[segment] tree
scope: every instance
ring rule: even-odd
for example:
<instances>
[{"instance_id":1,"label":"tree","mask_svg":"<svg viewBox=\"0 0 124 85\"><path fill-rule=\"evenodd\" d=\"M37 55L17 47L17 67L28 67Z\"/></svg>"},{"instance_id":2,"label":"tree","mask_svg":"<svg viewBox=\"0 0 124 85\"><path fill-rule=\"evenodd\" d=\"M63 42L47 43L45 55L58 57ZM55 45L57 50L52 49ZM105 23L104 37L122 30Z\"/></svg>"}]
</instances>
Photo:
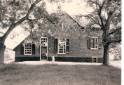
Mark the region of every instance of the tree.
<instances>
[{"instance_id":1,"label":"tree","mask_svg":"<svg viewBox=\"0 0 124 85\"><path fill-rule=\"evenodd\" d=\"M45 8L45 2L42 0L0 0L0 29L7 29L7 32L1 37L0 38L0 58L3 57L4 57L4 52L5 48L6 48L4 44L6 39L11 32L13 31L16 26L20 25L25 24L25 23L29 25L29 28L27 29L31 30L33 29L35 24L37 24L41 23L40 20L47 19L50 23L54 24L56 23L52 20L55 18L50 17L50 16L47 12Z\"/></svg>"},{"instance_id":2,"label":"tree","mask_svg":"<svg viewBox=\"0 0 124 85\"><path fill-rule=\"evenodd\" d=\"M91 23L89 24L97 24L100 28L102 31L102 39L104 51L103 54L103 63L104 65L108 65L108 57L109 59L108 55L109 45L112 43L116 43L121 42L121 5L120 7L121 3L121 0L88 0L88 4L90 4L93 8L94 9L95 9L92 13L87 15L86 17L91 20Z\"/></svg>"}]
</instances>

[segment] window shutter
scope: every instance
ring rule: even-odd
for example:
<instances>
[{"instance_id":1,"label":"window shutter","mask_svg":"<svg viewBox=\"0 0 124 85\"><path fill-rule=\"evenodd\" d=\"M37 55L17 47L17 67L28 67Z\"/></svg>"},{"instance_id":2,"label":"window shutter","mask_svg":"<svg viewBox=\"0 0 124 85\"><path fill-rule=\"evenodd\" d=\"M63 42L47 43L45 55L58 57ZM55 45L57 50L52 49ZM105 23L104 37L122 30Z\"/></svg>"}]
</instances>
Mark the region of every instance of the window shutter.
<instances>
[{"instance_id":1,"label":"window shutter","mask_svg":"<svg viewBox=\"0 0 124 85\"><path fill-rule=\"evenodd\" d=\"M66 53L69 53L69 39L66 39Z\"/></svg>"},{"instance_id":2,"label":"window shutter","mask_svg":"<svg viewBox=\"0 0 124 85\"><path fill-rule=\"evenodd\" d=\"M102 47L102 39L100 38L98 38L98 48L101 49Z\"/></svg>"},{"instance_id":3,"label":"window shutter","mask_svg":"<svg viewBox=\"0 0 124 85\"><path fill-rule=\"evenodd\" d=\"M91 44L90 39L89 37L87 40L87 48L90 49Z\"/></svg>"},{"instance_id":4,"label":"window shutter","mask_svg":"<svg viewBox=\"0 0 124 85\"><path fill-rule=\"evenodd\" d=\"M54 39L54 52L57 53L58 47L58 39Z\"/></svg>"},{"instance_id":5,"label":"window shutter","mask_svg":"<svg viewBox=\"0 0 124 85\"><path fill-rule=\"evenodd\" d=\"M24 47L22 43L20 46L20 54L23 55L24 55Z\"/></svg>"},{"instance_id":6,"label":"window shutter","mask_svg":"<svg viewBox=\"0 0 124 85\"><path fill-rule=\"evenodd\" d=\"M32 54L35 55L35 44L32 44Z\"/></svg>"},{"instance_id":7,"label":"window shutter","mask_svg":"<svg viewBox=\"0 0 124 85\"><path fill-rule=\"evenodd\" d=\"M92 38L92 43L91 41L92 48L95 48L96 43L96 39L94 38Z\"/></svg>"}]
</instances>

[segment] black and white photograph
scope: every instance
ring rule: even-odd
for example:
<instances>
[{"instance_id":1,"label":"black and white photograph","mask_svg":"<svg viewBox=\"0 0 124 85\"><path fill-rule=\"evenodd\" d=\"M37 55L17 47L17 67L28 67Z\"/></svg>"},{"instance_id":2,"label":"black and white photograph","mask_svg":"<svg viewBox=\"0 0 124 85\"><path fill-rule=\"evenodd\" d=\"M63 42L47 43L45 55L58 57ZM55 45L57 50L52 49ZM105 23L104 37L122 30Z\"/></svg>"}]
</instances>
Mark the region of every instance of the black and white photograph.
<instances>
[{"instance_id":1,"label":"black and white photograph","mask_svg":"<svg viewBox=\"0 0 124 85\"><path fill-rule=\"evenodd\" d=\"M122 13L122 4L121 0L0 0L0 85L122 85L122 61L122 34L122 23L121 19Z\"/></svg>"}]
</instances>

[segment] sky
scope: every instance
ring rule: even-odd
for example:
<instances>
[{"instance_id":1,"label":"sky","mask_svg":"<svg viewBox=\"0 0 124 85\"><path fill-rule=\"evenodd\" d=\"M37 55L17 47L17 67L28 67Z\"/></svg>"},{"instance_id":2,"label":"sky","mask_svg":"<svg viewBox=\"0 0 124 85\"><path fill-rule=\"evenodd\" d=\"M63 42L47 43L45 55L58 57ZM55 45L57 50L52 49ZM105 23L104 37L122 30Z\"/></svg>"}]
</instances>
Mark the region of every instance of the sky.
<instances>
[{"instance_id":1,"label":"sky","mask_svg":"<svg viewBox=\"0 0 124 85\"><path fill-rule=\"evenodd\" d=\"M61 6L61 10L66 12L72 16L77 15L81 15L79 14L85 15L93 11L93 9L87 5L87 3L83 0L65 0L65 2L57 2L59 3L55 2L51 3L47 0L45 1L46 3L46 8L49 13L51 13L56 12L59 5Z\"/></svg>"}]
</instances>

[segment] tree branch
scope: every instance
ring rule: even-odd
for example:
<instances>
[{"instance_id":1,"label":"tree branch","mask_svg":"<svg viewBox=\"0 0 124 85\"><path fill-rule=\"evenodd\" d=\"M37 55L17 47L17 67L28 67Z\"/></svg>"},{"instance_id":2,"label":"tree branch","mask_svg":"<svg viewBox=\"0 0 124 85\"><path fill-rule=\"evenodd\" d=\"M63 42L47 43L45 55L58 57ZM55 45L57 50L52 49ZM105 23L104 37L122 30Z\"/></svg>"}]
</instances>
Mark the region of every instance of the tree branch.
<instances>
[{"instance_id":1,"label":"tree branch","mask_svg":"<svg viewBox=\"0 0 124 85\"><path fill-rule=\"evenodd\" d=\"M108 19L106 21L105 26L111 25L110 24L112 19L113 19L115 12L117 9L115 8L114 10L109 12L108 15Z\"/></svg>"},{"instance_id":2,"label":"tree branch","mask_svg":"<svg viewBox=\"0 0 124 85\"><path fill-rule=\"evenodd\" d=\"M0 32L0 34L5 34L2 32Z\"/></svg>"},{"instance_id":3,"label":"tree branch","mask_svg":"<svg viewBox=\"0 0 124 85\"><path fill-rule=\"evenodd\" d=\"M121 31L121 28L117 28L119 29L116 29L110 32L109 35L113 34L119 31L120 29Z\"/></svg>"},{"instance_id":4,"label":"tree branch","mask_svg":"<svg viewBox=\"0 0 124 85\"><path fill-rule=\"evenodd\" d=\"M22 18L16 22L11 24L8 30L4 35L2 38L2 39L3 44L5 40L13 29L18 25L22 23L23 21L27 20L30 14L36 5L37 4L42 0L37 0L32 4L31 5L26 15Z\"/></svg>"},{"instance_id":5,"label":"tree branch","mask_svg":"<svg viewBox=\"0 0 124 85\"><path fill-rule=\"evenodd\" d=\"M121 41L121 39L117 39L119 40L112 40L108 42L109 44L114 43L120 43Z\"/></svg>"},{"instance_id":6,"label":"tree branch","mask_svg":"<svg viewBox=\"0 0 124 85\"><path fill-rule=\"evenodd\" d=\"M105 28L101 14L105 3L107 1L105 0L104 0L102 4L100 5L100 3L96 3L96 5L97 5L99 6L95 8L99 8L97 10L97 12L100 22L101 28L104 32ZM97 2L97 0L95 1ZM98 5L98 4L99 4L99 5Z\"/></svg>"},{"instance_id":7,"label":"tree branch","mask_svg":"<svg viewBox=\"0 0 124 85\"><path fill-rule=\"evenodd\" d=\"M101 28L101 23L100 25L99 20L98 22L95 20L98 20L93 17L94 16L87 15L85 16L90 19L94 22L94 23L99 25Z\"/></svg>"},{"instance_id":8,"label":"tree branch","mask_svg":"<svg viewBox=\"0 0 124 85\"><path fill-rule=\"evenodd\" d=\"M104 29L104 25L103 20L101 14L102 8L101 6L98 12L98 15L102 26Z\"/></svg>"},{"instance_id":9,"label":"tree branch","mask_svg":"<svg viewBox=\"0 0 124 85\"><path fill-rule=\"evenodd\" d=\"M26 15L26 17L28 17L32 11L35 6L41 1L43 0L36 0L30 7Z\"/></svg>"}]
</instances>

